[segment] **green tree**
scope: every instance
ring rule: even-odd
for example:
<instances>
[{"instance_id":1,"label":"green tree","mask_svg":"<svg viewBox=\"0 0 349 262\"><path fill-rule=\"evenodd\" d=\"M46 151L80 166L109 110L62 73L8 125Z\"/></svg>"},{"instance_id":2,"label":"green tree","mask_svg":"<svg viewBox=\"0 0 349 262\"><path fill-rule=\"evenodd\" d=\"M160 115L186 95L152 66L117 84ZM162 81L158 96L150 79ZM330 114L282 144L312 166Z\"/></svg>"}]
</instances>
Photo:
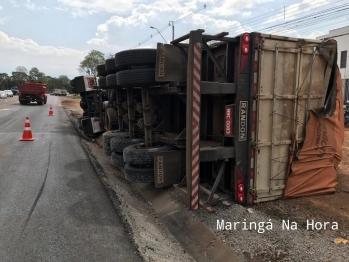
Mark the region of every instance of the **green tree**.
<instances>
[{"instance_id":1,"label":"green tree","mask_svg":"<svg viewBox=\"0 0 349 262\"><path fill-rule=\"evenodd\" d=\"M47 90L61 89L60 88L60 86L57 80L57 78L54 78L50 76L47 76Z\"/></svg>"},{"instance_id":2,"label":"green tree","mask_svg":"<svg viewBox=\"0 0 349 262\"><path fill-rule=\"evenodd\" d=\"M0 80L3 80L9 77L7 73L0 73Z\"/></svg>"},{"instance_id":3,"label":"green tree","mask_svg":"<svg viewBox=\"0 0 349 262\"><path fill-rule=\"evenodd\" d=\"M29 75L30 81L34 81L39 82L47 83L47 79L46 75L42 72L40 72L38 68L34 67L29 71Z\"/></svg>"},{"instance_id":4,"label":"green tree","mask_svg":"<svg viewBox=\"0 0 349 262\"><path fill-rule=\"evenodd\" d=\"M29 76L26 73L22 72L12 72L12 77L15 83L18 84L23 84L24 82L29 80Z\"/></svg>"},{"instance_id":5,"label":"green tree","mask_svg":"<svg viewBox=\"0 0 349 262\"><path fill-rule=\"evenodd\" d=\"M104 64L105 62L104 55L102 52L95 50L93 50L85 56L84 60L81 61L78 69L81 74L86 73L90 75L96 76L97 75L97 71L96 69L97 65Z\"/></svg>"},{"instance_id":6,"label":"green tree","mask_svg":"<svg viewBox=\"0 0 349 262\"><path fill-rule=\"evenodd\" d=\"M58 77L58 78L62 84L62 89L64 89L68 91L66 92L72 93L72 89L70 84L70 80L66 75L62 75Z\"/></svg>"},{"instance_id":7,"label":"green tree","mask_svg":"<svg viewBox=\"0 0 349 262\"><path fill-rule=\"evenodd\" d=\"M52 76L47 76L47 89L48 91L52 91L55 89L64 89L68 91L70 93L72 92L70 84L70 80L66 75L62 75L57 78L51 77Z\"/></svg>"},{"instance_id":8,"label":"green tree","mask_svg":"<svg viewBox=\"0 0 349 262\"><path fill-rule=\"evenodd\" d=\"M18 66L13 73L12 71L12 77L13 81L17 84L23 84L24 82L29 80L28 71L24 66Z\"/></svg>"},{"instance_id":9,"label":"green tree","mask_svg":"<svg viewBox=\"0 0 349 262\"><path fill-rule=\"evenodd\" d=\"M0 90L4 90L8 88L10 78L7 73L0 73Z\"/></svg>"},{"instance_id":10,"label":"green tree","mask_svg":"<svg viewBox=\"0 0 349 262\"><path fill-rule=\"evenodd\" d=\"M20 66L16 67L16 68L15 72L19 72L27 74L28 72L28 70L23 66Z\"/></svg>"}]
</instances>

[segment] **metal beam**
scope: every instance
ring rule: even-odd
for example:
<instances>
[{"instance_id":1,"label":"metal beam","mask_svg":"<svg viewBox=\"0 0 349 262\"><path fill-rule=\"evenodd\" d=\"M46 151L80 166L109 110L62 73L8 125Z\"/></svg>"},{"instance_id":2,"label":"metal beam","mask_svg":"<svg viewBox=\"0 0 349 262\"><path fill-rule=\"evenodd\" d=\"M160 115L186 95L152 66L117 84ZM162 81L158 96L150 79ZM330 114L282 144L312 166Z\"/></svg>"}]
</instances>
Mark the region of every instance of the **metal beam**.
<instances>
[{"instance_id":1,"label":"metal beam","mask_svg":"<svg viewBox=\"0 0 349 262\"><path fill-rule=\"evenodd\" d=\"M188 206L191 210L198 209L199 203L199 185L200 163L200 157L199 153L200 149L199 142L200 144L200 107L201 95L200 91L201 71L201 57L202 53L201 46L203 30L191 31L189 35L188 63L187 70L187 94L186 117L186 169L187 195L187 202Z\"/></svg>"},{"instance_id":2,"label":"metal beam","mask_svg":"<svg viewBox=\"0 0 349 262\"><path fill-rule=\"evenodd\" d=\"M207 53L218 70L220 74L221 74L225 81L226 82L228 82L228 78L227 78L226 74L221 67L214 56L213 52L211 50L205 41L202 41L202 43Z\"/></svg>"},{"instance_id":3,"label":"metal beam","mask_svg":"<svg viewBox=\"0 0 349 262\"><path fill-rule=\"evenodd\" d=\"M127 88L127 100L128 110L129 132L129 136L130 138L134 138L135 135L134 124L135 111L133 97L133 88Z\"/></svg>"},{"instance_id":4,"label":"metal beam","mask_svg":"<svg viewBox=\"0 0 349 262\"><path fill-rule=\"evenodd\" d=\"M228 147L218 146L216 147L208 147L200 148L200 162L214 162L220 160L230 159L235 158L235 148L233 147Z\"/></svg>"},{"instance_id":5,"label":"metal beam","mask_svg":"<svg viewBox=\"0 0 349 262\"><path fill-rule=\"evenodd\" d=\"M204 94L236 94L237 90L237 84L235 83L226 83L212 82L202 81L201 84L201 93Z\"/></svg>"},{"instance_id":6,"label":"metal beam","mask_svg":"<svg viewBox=\"0 0 349 262\"><path fill-rule=\"evenodd\" d=\"M176 39L170 42L170 43L175 45L185 40L190 39L190 34L192 33L189 33ZM199 29L194 32L201 32L201 34L206 31L202 29ZM190 31L193 32L195 31Z\"/></svg>"}]
</instances>

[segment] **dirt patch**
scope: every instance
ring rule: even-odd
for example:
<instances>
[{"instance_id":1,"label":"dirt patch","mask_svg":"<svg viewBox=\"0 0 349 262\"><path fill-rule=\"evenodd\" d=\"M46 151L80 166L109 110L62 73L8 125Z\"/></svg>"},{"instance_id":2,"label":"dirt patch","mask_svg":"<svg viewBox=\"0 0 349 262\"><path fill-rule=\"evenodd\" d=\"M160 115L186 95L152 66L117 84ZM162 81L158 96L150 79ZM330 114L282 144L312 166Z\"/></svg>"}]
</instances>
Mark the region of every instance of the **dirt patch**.
<instances>
[{"instance_id":1,"label":"dirt patch","mask_svg":"<svg viewBox=\"0 0 349 262\"><path fill-rule=\"evenodd\" d=\"M228 208L220 205L215 207L216 212L211 215L200 209L191 214L202 223L227 245L231 247L247 261L348 261L349 245L335 244L334 239L341 237L349 240L349 158L349 129L345 129L345 141L343 147L343 158L338 170L338 186L335 194L284 200L280 200L243 207L234 203ZM134 241L146 261L191 261L191 259L158 220L150 204L145 202L136 191L110 163L109 158L104 156L100 147L102 141L98 140L92 143L85 142L91 155L98 157L98 161L104 169L102 179L117 195L116 205L120 210L131 229ZM260 231L250 227L245 231L241 225L236 230L227 228L223 229L218 229L217 222L222 220L230 222L255 222L264 224ZM72 100L68 102L62 101L63 105L74 115L82 111L77 100ZM313 230L307 227L307 220L317 222L331 222L327 229ZM177 202L185 206L184 197L176 190L172 188L168 191ZM297 230L288 230L283 228L283 221L296 222ZM272 230L266 230L265 224L270 221L273 226ZM338 230L332 230L333 221L338 223Z\"/></svg>"},{"instance_id":2,"label":"dirt patch","mask_svg":"<svg viewBox=\"0 0 349 262\"><path fill-rule=\"evenodd\" d=\"M62 97L60 97L62 106L66 109L70 111L71 114L75 117L77 117L82 116L83 112L82 108L80 106L80 99L73 99Z\"/></svg>"}]
</instances>

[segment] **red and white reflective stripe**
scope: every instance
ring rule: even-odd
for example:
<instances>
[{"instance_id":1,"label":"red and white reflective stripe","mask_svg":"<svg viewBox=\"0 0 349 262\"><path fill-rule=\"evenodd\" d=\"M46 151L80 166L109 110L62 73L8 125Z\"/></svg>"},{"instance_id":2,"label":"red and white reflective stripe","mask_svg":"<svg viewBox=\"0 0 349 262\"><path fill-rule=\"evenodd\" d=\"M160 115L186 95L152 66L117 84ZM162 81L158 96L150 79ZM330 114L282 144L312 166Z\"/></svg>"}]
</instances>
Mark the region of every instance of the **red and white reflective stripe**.
<instances>
[{"instance_id":1,"label":"red and white reflective stripe","mask_svg":"<svg viewBox=\"0 0 349 262\"><path fill-rule=\"evenodd\" d=\"M193 57L194 61L193 66L193 104L192 135L192 176L191 209L198 209L199 197L198 198L199 191L199 167L200 161L199 157L200 147L199 145L200 141L200 112L201 94L200 90L201 62L201 44L197 42L194 46L194 53Z\"/></svg>"},{"instance_id":2,"label":"red and white reflective stripe","mask_svg":"<svg viewBox=\"0 0 349 262\"><path fill-rule=\"evenodd\" d=\"M24 130L27 131L31 131L31 127L25 127Z\"/></svg>"}]
</instances>

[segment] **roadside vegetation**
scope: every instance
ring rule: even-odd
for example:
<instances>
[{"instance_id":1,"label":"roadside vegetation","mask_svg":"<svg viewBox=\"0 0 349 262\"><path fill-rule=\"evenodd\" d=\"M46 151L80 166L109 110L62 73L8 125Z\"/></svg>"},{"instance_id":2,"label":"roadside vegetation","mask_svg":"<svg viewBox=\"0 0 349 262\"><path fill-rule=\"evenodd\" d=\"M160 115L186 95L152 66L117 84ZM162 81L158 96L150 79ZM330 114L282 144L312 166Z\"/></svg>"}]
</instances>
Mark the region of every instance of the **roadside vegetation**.
<instances>
[{"instance_id":1,"label":"roadside vegetation","mask_svg":"<svg viewBox=\"0 0 349 262\"><path fill-rule=\"evenodd\" d=\"M10 75L6 73L0 73L0 90L8 90L14 87L27 81L33 81L46 83L47 87L47 92L51 92L56 89L60 89L67 90L67 92L72 93L72 88L70 84L70 79L65 75L61 75L58 77L53 77L49 76L42 72L36 67L31 68L29 71L26 67L22 66L17 66L14 71ZM96 66L105 63L105 56L101 51L93 50L87 54L84 59L80 62L78 70L81 75L87 74L97 76ZM68 98L77 99L81 97L79 96L75 98L70 97Z\"/></svg>"}]
</instances>

